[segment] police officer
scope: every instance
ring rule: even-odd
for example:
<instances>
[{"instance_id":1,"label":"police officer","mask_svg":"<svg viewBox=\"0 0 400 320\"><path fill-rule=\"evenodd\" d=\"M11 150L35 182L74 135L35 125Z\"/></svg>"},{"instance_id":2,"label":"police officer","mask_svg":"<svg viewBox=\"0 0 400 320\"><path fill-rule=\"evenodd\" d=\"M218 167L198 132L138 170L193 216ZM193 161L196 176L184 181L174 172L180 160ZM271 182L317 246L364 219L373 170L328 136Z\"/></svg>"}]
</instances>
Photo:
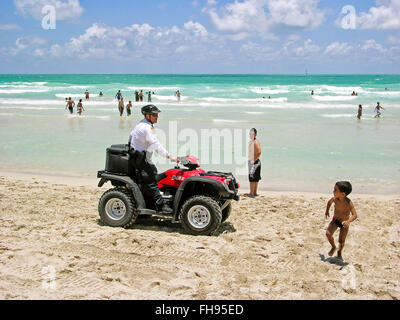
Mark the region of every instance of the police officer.
<instances>
[{"instance_id":1,"label":"police officer","mask_svg":"<svg viewBox=\"0 0 400 320\"><path fill-rule=\"evenodd\" d=\"M143 163L141 170L141 174L145 181L155 202L156 210L166 213L172 213L173 210L166 204L164 202L156 181L157 169L155 165L151 161L151 157L154 150L159 154L175 162L179 162L178 158L170 155L167 151L160 143L155 133L154 124L156 124L158 120L158 115L161 111L154 105L149 105L142 107L141 111L145 118L135 126L130 135L129 139L130 147L140 152L146 151L146 159L148 160Z\"/></svg>"}]
</instances>

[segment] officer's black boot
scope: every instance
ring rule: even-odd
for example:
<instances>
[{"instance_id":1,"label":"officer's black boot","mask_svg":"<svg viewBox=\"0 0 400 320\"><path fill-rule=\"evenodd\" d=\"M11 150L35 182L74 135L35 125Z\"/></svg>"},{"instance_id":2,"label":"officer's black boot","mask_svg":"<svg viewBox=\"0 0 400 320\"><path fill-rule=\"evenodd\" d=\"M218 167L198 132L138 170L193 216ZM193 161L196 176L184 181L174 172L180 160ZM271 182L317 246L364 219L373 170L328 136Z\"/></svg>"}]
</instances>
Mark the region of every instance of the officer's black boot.
<instances>
[{"instance_id":1,"label":"officer's black boot","mask_svg":"<svg viewBox=\"0 0 400 320\"><path fill-rule=\"evenodd\" d=\"M159 212L165 214L172 214L173 212L172 208L171 208L166 204L165 203L162 205L157 207L157 212Z\"/></svg>"}]
</instances>

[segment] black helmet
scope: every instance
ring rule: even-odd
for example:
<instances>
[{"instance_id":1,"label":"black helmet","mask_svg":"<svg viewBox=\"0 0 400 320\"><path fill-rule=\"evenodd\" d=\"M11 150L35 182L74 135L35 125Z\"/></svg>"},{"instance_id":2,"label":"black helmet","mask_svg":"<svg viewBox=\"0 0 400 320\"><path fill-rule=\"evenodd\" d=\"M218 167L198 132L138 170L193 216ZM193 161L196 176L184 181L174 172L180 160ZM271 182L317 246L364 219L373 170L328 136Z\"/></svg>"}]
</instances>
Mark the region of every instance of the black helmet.
<instances>
[{"instance_id":1,"label":"black helmet","mask_svg":"<svg viewBox=\"0 0 400 320\"><path fill-rule=\"evenodd\" d=\"M159 110L155 105L149 104L151 105L147 105L143 107L142 107L141 111L143 115L150 114L157 114L161 112L161 110Z\"/></svg>"}]
</instances>

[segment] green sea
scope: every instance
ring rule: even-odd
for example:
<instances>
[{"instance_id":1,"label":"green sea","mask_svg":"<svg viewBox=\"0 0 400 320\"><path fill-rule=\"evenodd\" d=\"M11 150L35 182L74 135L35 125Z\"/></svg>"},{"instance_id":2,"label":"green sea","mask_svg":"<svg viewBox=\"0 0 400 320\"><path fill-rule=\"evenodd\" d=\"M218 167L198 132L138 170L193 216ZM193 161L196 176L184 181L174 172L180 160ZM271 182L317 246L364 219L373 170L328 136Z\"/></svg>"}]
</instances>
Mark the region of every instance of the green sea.
<instances>
[{"instance_id":1,"label":"green sea","mask_svg":"<svg viewBox=\"0 0 400 320\"><path fill-rule=\"evenodd\" d=\"M205 170L227 171L234 173L242 184L246 185L248 130L253 127L257 129L262 149L262 174L260 189L324 192L330 193L336 180L348 180L353 184L353 193L392 194L400 192L400 75L108 75L76 75L0 75L0 169L47 173L63 173L96 177L97 170L104 169L106 148L113 144L126 143L135 124L142 119L140 108L149 102L146 92L152 92L152 103L162 110L156 128L160 140L171 154L182 156L190 153L198 157ZM119 89L122 93L126 105L130 99L133 105L131 117L119 115L115 95ZM80 117L75 111L72 115L65 108L65 100L70 96L76 103L82 98L84 110ZM159 172L174 166L170 163L155 156ZM377 101L384 107L380 118L374 118ZM144 92L144 101L135 102L134 91ZM359 103L364 109L360 120L356 117ZM178 89L182 95L180 101L174 94ZM85 90L90 91L90 100L85 99ZM350 95L354 90L359 96Z\"/></svg>"}]
</instances>

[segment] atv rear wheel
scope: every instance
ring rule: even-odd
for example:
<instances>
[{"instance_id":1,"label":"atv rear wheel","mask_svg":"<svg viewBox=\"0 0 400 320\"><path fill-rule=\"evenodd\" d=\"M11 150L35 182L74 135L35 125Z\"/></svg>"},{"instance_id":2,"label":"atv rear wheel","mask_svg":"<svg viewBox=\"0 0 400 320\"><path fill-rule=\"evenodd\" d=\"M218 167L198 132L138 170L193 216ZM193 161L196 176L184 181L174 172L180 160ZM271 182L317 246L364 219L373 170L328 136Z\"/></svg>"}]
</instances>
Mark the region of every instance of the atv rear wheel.
<instances>
[{"instance_id":1,"label":"atv rear wheel","mask_svg":"<svg viewBox=\"0 0 400 320\"><path fill-rule=\"evenodd\" d=\"M133 197L130 191L124 188L115 188L107 191L103 194L99 201L98 209L100 217L102 222L109 226L116 227L122 227L127 228L134 224L138 215L137 209L135 207L135 202Z\"/></svg>"},{"instance_id":2,"label":"atv rear wheel","mask_svg":"<svg viewBox=\"0 0 400 320\"><path fill-rule=\"evenodd\" d=\"M220 225L222 219L222 215L219 204L213 199L209 197L205 196L193 196L184 202L181 209L180 214L180 218L181 224L185 231L193 235L211 235L217 230Z\"/></svg>"}]
</instances>

